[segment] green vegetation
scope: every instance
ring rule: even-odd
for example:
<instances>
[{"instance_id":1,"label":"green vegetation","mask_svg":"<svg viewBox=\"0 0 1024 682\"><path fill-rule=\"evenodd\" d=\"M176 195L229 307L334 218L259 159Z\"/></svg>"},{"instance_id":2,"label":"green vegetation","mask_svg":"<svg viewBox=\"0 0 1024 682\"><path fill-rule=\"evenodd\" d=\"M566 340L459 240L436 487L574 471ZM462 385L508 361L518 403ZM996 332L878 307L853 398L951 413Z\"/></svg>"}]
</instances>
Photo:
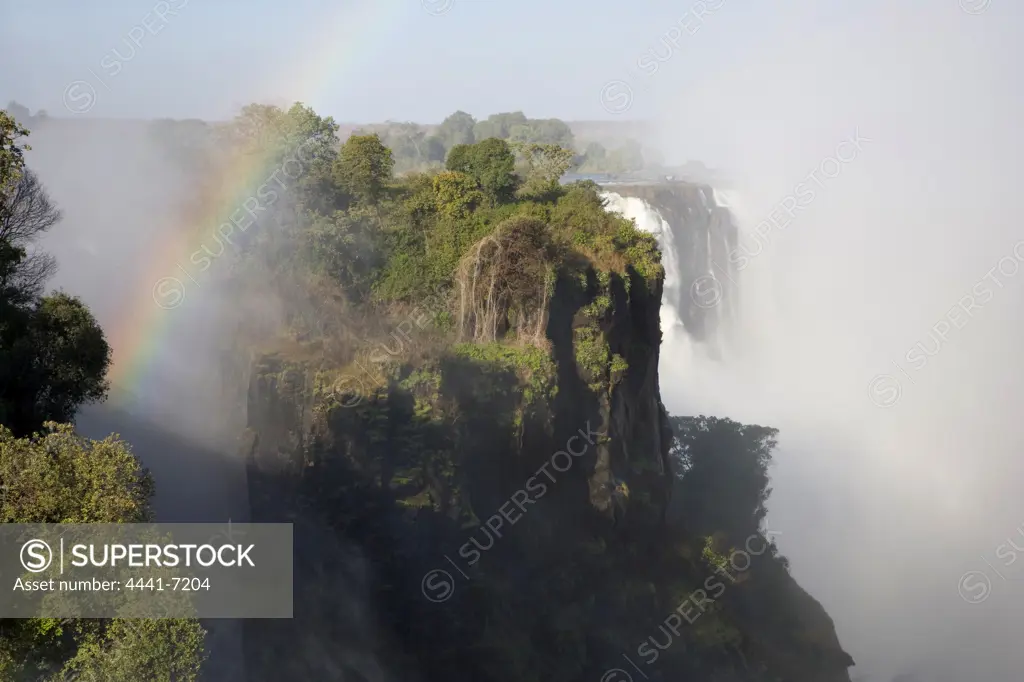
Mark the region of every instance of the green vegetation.
<instances>
[{"instance_id":1,"label":"green vegetation","mask_svg":"<svg viewBox=\"0 0 1024 682\"><path fill-rule=\"evenodd\" d=\"M607 210L593 182L560 185L557 180L577 160L558 125L538 125L517 111L478 122L458 111L432 133L448 150L443 167L425 165L404 175L384 160L387 135L354 137L331 162L331 182L305 188L299 200L307 207L324 206L324 196L343 198L284 223L263 252L280 255L259 271L262 283L298 282L301 286L273 288L297 318L323 298L344 301L344 324L327 334L293 334L280 341L279 354L256 367L250 404L251 428L287 417L289 440L306 467L265 488L262 496L299 514L310 508L371 555L382 585L374 602L394 621L414 623L400 633L402 644L430 674L507 680L598 678L610 663L606 651L633 651L643 636L698 589L756 531L763 519L774 430L700 418L674 418L645 406L660 405L651 375L657 369L657 298L664 272L656 240ZM774 544L767 547L663 657L666 673L685 680L732 674L763 682L778 677L809 682L849 665L820 606L803 600ZM396 556L396 547L431 545L454 553L540 469L585 425L594 432L584 454L545 496L481 563L487 566L470 580L468 599L447 604L442 619L423 602L419 581L435 559L416 550ZM316 675L294 661L267 660L267 679ZM669 485L683 510L676 522L664 524ZM280 485L299 491L293 499L279 497ZM296 318L286 329L311 328ZM317 591L307 609L328 597ZM311 425L290 415L313 414Z\"/></svg>"},{"instance_id":2,"label":"green vegetation","mask_svg":"<svg viewBox=\"0 0 1024 682\"><path fill-rule=\"evenodd\" d=\"M152 520L149 506L153 491L152 479L125 443L113 436L101 441L90 441L76 436L70 426L48 422L45 431L31 438L18 439L6 428L0 426L0 478L4 483L4 495L0 509L0 519L5 523L144 523Z\"/></svg>"},{"instance_id":3,"label":"green vegetation","mask_svg":"<svg viewBox=\"0 0 1024 682\"><path fill-rule=\"evenodd\" d=\"M522 382L522 396L524 404L530 406L539 401L551 402L557 395L558 388L555 379L555 367L550 357L544 350L534 347L510 347L498 343L468 344L457 344L451 349L455 355L486 365L491 365L501 370L514 372Z\"/></svg>"},{"instance_id":4,"label":"green vegetation","mask_svg":"<svg viewBox=\"0 0 1024 682\"><path fill-rule=\"evenodd\" d=\"M48 422L44 431L30 438L16 438L9 429L0 426L0 477L4 492L0 505L0 517L4 523L139 523L152 521L151 502L154 490L150 474L143 468L126 443L113 436L99 442L75 436L71 425ZM203 657L203 630L195 619L173 619L154 621L131 619L0 619L0 680L42 679L63 680L71 671L96 673L98 679L119 681L138 680L196 680Z\"/></svg>"},{"instance_id":5,"label":"green vegetation","mask_svg":"<svg viewBox=\"0 0 1024 682\"><path fill-rule=\"evenodd\" d=\"M62 217L42 185L25 163L23 139L29 132L5 111L0 111L0 492L0 518L5 523L138 523L152 520L153 481L126 443L113 436L99 442L77 437L69 423L81 404L104 399L107 391L106 374L111 353L101 329L89 310L78 298L62 292L44 296L41 291L56 265L51 257L31 246ZM150 680L162 682L197 680L203 657L204 630L196 619L139 620L135 619L0 619L0 681L88 679L119 681Z\"/></svg>"},{"instance_id":6,"label":"green vegetation","mask_svg":"<svg viewBox=\"0 0 1024 682\"><path fill-rule=\"evenodd\" d=\"M358 580L391 641L423 679L554 680L596 679L664 620L719 570L738 571L730 561L764 520L774 429L702 417L668 418L657 391L658 313L664 271L656 239L606 209L595 183L558 184L565 171L581 160L565 123L506 112L481 121L457 111L433 131L402 123L359 132L341 144L337 123L298 103L288 110L252 104L224 127L159 122L160 135L185 141L176 162L211 177L246 154L277 161L305 148L303 173L262 217L275 228L247 233L231 286L281 303L280 326L239 331L238 355L253 357L246 397L253 452L272 465L248 470L254 517L316 522L325 541L296 543L295 614L285 628L258 623L246 631L249 676L254 680L325 679L346 673L333 652L348 650L348 560L326 565L327 546L355 544L373 568L372 579ZM27 243L57 218L33 230L0 232L0 371L0 478L4 521L129 522L151 518L152 481L126 445L114 436L98 443L81 439L66 424L81 403L103 398L109 349L87 308L68 294L41 296L47 261L28 269ZM851 665L822 609L796 586L775 546L768 543L657 662L664 678L820 681ZM138 621L0 621L0 680L93 674L111 680L196 680L203 656L203 629L191 619ZM16 189L32 186L18 142L26 132L7 117L0 119L1 218L17 216ZM451 555L467 560L475 546L481 557L464 565L470 576L443 610L424 599L423 576ZM494 527L512 501L523 505L521 525Z\"/></svg>"},{"instance_id":7,"label":"green vegetation","mask_svg":"<svg viewBox=\"0 0 1024 682\"><path fill-rule=\"evenodd\" d=\"M337 183L341 189L365 203L375 203L382 198L391 178L394 166L394 162L391 150L385 147L377 135L351 136L341 147L335 167Z\"/></svg>"},{"instance_id":8,"label":"green vegetation","mask_svg":"<svg viewBox=\"0 0 1024 682\"><path fill-rule=\"evenodd\" d=\"M504 202L510 200L518 181L514 173L515 158L507 143L497 138L488 138L471 145L458 145L450 150L445 167L450 171L460 172L474 179L493 202Z\"/></svg>"},{"instance_id":9,"label":"green vegetation","mask_svg":"<svg viewBox=\"0 0 1024 682\"><path fill-rule=\"evenodd\" d=\"M466 146L492 138L505 141L511 146L535 145L565 150L571 162L568 167L583 173L614 174L641 170L659 159L651 150L644 150L636 140L608 141L578 141L568 123L558 119L530 119L522 111L498 113L479 121L465 111L455 111L438 126L427 126L409 122L391 122L364 127L354 132L356 136L375 134L393 153L395 162L394 171L399 175L442 168L454 149L459 146Z\"/></svg>"},{"instance_id":10,"label":"green vegetation","mask_svg":"<svg viewBox=\"0 0 1024 682\"><path fill-rule=\"evenodd\" d=\"M686 508L684 514L698 533L722 532L731 542L742 541L757 529L767 513L766 503L770 494L768 469L778 432L775 428L743 425L728 419L701 417L674 417L670 419L675 438L671 454L678 460L678 471L682 478L681 497ZM715 500L727 500L728 504L715 505Z\"/></svg>"},{"instance_id":11,"label":"green vegetation","mask_svg":"<svg viewBox=\"0 0 1024 682\"><path fill-rule=\"evenodd\" d=\"M61 218L60 213L37 178L24 164L24 150L30 148L21 141L29 132L0 110L0 422L20 435L28 435L39 429L46 420L69 421L81 403L101 400L108 389L104 378L109 362L110 350L93 316L77 298L63 293L42 296L43 287L56 268L50 255L30 247Z\"/></svg>"}]
</instances>

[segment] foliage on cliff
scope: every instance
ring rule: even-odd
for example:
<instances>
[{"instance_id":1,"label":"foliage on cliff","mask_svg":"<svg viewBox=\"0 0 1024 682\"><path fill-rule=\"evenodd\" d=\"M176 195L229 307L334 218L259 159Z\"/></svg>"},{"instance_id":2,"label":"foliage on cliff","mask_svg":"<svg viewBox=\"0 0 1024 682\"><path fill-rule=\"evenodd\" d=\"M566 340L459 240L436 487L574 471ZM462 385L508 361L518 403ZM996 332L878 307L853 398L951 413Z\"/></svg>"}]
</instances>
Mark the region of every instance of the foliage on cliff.
<instances>
[{"instance_id":1,"label":"foliage on cliff","mask_svg":"<svg viewBox=\"0 0 1024 682\"><path fill-rule=\"evenodd\" d=\"M607 210L594 183L557 184L569 156L547 142L507 140L522 123L516 116L476 125L458 115L441 127L452 144L444 168L396 177L385 142L374 134L354 136L306 172L292 198L299 212L274 216L279 229L257 232L249 286L270 288L286 301L286 331L255 364L249 394L254 515L274 521L290 514L315 515L365 551L378 569L373 600L425 679L460 677L500 680L599 679L620 653L649 651L660 637L651 678L702 679L714 674L747 680L844 681L848 662L823 611L796 586L771 543L738 570L733 562L762 522L774 430L703 419L670 423L657 392L659 309L663 271L655 239ZM313 637L327 625L312 616L333 599L329 584L310 578L296 594L296 637ZM467 579L452 600L433 604L423 580L450 556L461 556ZM309 663L284 657L269 636L258 667L269 676L321 675ZM709 599L708 579L725 561L731 578ZM317 117L298 106L283 116L267 115L266 126L283 125L290 116Z\"/></svg>"},{"instance_id":2,"label":"foliage on cliff","mask_svg":"<svg viewBox=\"0 0 1024 682\"><path fill-rule=\"evenodd\" d=\"M253 521L320 520L334 536L359 545L375 569L369 590L392 642L422 679L600 680L627 655L643 664L650 679L841 682L850 663L821 607L795 584L775 546L757 535L764 515L775 430L704 417L670 419L661 405L657 381L662 266L655 239L606 209L594 183L558 184L562 172L581 161L566 125L513 112L478 121L459 111L429 137L403 123L354 135L341 145L334 121L298 104L288 110L252 104L224 127L162 121L153 130L177 148L174 157L212 184L199 183L199 206L226 169L256 159L275 168L296 157L302 172L260 210L241 243L234 283L250 297L282 301L283 324L270 330L251 319L240 319L240 344L258 344L248 395ZM41 297L48 261L29 264L25 233L0 232L0 370L8 371L0 388L0 453L1 513L8 523L65 520L128 522L148 519L152 483L126 445L115 438L98 443L77 438L67 425L25 439L49 419L68 420L81 402L102 398L109 349L88 311L69 296ZM36 619L0 622L0 679L71 674L114 680L195 680L202 660L203 630L194 619L151 622ZM249 629L246 641L252 679L325 679L348 671L333 659L340 616L351 609L336 572L324 569L323 541L296 548L295 619L275 630ZM0 117L1 226L18 224L18 196L47 199L23 165L20 126ZM459 581L442 594L435 579L454 562ZM604 151L592 145L583 163L598 163ZM36 233L55 215L44 211Z\"/></svg>"}]
</instances>

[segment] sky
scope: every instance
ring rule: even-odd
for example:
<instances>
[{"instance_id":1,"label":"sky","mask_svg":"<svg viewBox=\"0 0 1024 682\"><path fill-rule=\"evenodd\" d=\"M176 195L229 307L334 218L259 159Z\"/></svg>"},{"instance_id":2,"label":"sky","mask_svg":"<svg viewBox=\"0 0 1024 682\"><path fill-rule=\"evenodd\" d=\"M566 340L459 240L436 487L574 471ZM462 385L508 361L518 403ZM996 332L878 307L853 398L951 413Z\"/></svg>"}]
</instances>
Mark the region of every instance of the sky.
<instances>
[{"instance_id":1,"label":"sky","mask_svg":"<svg viewBox=\"0 0 1024 682\"><path fill-rule=\"evenodd\" d=\"M986 682L1020 680L1024 651L1015 641L1024 623L1024 559L999 575L998 548L1024 528L1024 431L1019 427L1024 369L1024 272L1002 277L966 323L961 315L922 368L907 361L916 343L935 347L934 328L1006 257L1024 234L1018 202L1024 144L1024 4L1016 0L797 0L776 4L746 0L616 3L600 0L378 0L374 2L223 0L106 0L99 2L0 0L0 104L12 99L55 117L228 119L250 101L287 104L298 99L340 122L438 121L459 108L480 118L502 110L570 120L652 121L652 140L668 160L698 159L736 179L744 242L765 247L741 278L741 328L730 364L712 363L674 347L663 353L661 388L670 411L691 409L781 428L769 517L796 576L834 617L841 641L874 682L917 667ZM160 170L144 140L45 139L41 133L31 160L68 216L54 236L62 286L88 293L90 305L101 311L110 277L129 277L123 263L146 248L137 214L165 210L182 180ZM789 227L754 231L836 153L841 143L858 135L868 140ZM972 583L957 583L971 571L988 571L991 583L982 600ZM83 239L102 254L91 261L72 248Z\"/></svg>"},{"instance_id":2,"label":"sky","mask_svg":"<svg viewBox=\"0 0 1024 682\"><path fill-rule=\"evenodd\" d=\"M795 27L792 15L749 0L712 0L702 5L654 0L629 6L610 1L546 0L378 0L371 2L308 0L168 0L164 7L152 0L112 0L87 4L63 0L35 3L1 0L0 49L4 63L23 64L31 68L2 70L0 94L60 116L64 91L74 81L85 80L98 90L97 104L86 115L106 117L153 117L224 119L250 100L301 100L340 121L367 122L392 119L438 122L458 107L477 116L522 108L529 116L588 120L616 118L602 106L601 91L610 81L633 78L640 91L627 116L647 119L658 113L656 95L662 91L685 91L689 82L756 61L762 48L812 25L815 30L852 21L885 21L884 13L872 17L865 4L855 13L840 2L808 3ZM660 84L638 67L638 60L674 29L678 34L673 58L661 71ZM114 66L100 67L105 57L112 57L124 67L113 76Z\"/></svg>"}]
</instances>

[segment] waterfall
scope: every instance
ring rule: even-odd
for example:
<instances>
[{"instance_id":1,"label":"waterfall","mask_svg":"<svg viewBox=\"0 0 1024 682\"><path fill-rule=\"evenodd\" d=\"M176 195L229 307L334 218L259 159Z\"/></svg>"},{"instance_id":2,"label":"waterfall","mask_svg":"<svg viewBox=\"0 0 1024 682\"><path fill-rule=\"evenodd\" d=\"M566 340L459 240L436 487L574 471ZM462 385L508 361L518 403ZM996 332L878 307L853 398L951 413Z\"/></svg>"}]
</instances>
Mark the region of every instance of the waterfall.
<instances>
[{"instance_id":1,"label":"waterfall","mask_svg":"<svg viewBox=\"0 0 1024 682\"><path fill-rule=\"evenodd\" d=\"M639 188L641 194L656 196L653 201L647 196L630 196L630 187L619 187L602 193L609 210L635 221L638 228L656 237L661 251L665 276L661 315L664 344L671 349L672 363L682 362L687 367L694 361L718 361L728 350L730 331L736 316L737 274L731 270L730 255L735 247L737 231L730 210L714 189L694 185L674 184Z\"/></svg>"},{"instance_id":2,"label":"waterfall","mask_svg":"<svg viewBox=\"0 0 1024 682\"><path fill-rule=\"evenodd\" d=\"M634 221L639 229L655 236L662 252L662 263L665 270L665 278L663 287L663 302L660 312L663 332L667 335L685 327L679 306L680 290L679 253L672 228L657 210L641 199L633 197L626 197L610 192L606 192L601 195L607 202L608 209Z\"/></svg>"}]
</instances>

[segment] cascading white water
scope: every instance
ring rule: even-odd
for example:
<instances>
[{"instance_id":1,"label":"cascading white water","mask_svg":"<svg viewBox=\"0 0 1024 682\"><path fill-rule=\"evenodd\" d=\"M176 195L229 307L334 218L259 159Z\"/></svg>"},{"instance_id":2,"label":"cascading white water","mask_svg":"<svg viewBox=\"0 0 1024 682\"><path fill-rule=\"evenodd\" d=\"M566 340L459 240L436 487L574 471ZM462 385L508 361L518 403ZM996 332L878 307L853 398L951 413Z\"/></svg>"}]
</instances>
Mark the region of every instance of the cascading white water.
<instances>
[{"instance_id":1,"label":"cascading white water","mask_svg":"<svg viewBox=\"0 0 1024 682\"><path fill-rule=\"evenodd\" d=\"M658 209L643 199L606 191L601 194L609 210L633 220L639 229L656 237L662 253L662 263L665 270L664 288L660 313L663 337L662 374L684 372L689 375L699 367L709 368L713 364L720 370L719 361L726 348L726 340L720 333L724 321L731 316L732 302L723 300L724 289L723 280L730 276L721 263L716 263L712 255L717 249L712 240L721 239L722 254L732 250L725 235L713 235L711 228L702 236L696 230L689 234L689 244L680 247L677 233ZM688 318L684 306L697 311L707 322L708 333L701 338L685 325L684 320ZM728 208L716 191L708 202L705 190L700 189L699 194L703 210L710 216L714 211ZM684 252L705 254L704 260L696 265L697 271L685 272L681 264L681 256Z\"/></svg>"},{"instance_id":2,"label":"cascading white water","mask_svg":"<svg viewBox=\"0 0 1024 682\"><path fill-rule=\"evenodd\" d=\"M601 193L602 198L606 200L608 209L636 222L638 228L656 237L662 252L662 262L665 272L663 299L661 313L662 330L666 335L673 334L683 326L681 314L674 302L678 299L680 283L679 253L671 227L659 212L642 199L622 196L611 192Z\"/></svg>"}]
</instances>

